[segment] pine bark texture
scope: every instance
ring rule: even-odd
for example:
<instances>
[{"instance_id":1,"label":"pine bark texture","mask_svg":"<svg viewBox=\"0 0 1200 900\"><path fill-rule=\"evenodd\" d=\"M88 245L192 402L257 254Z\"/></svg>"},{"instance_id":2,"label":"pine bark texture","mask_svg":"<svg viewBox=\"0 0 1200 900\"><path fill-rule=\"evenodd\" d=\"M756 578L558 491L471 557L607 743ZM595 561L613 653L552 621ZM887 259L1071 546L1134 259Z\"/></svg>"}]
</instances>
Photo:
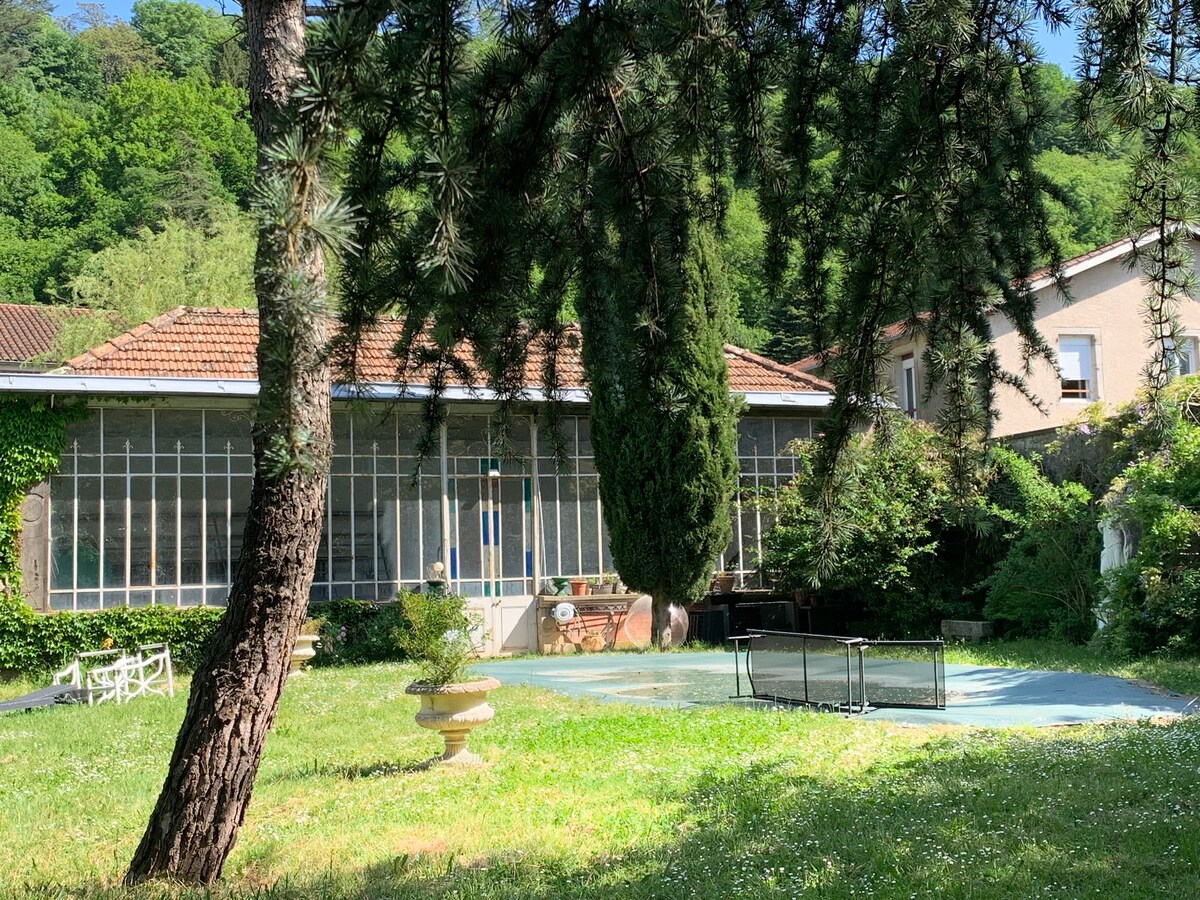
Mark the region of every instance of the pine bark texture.
<instances>
[{"instance_id":1,"label":"pine bark texture","mask_svg":"<svg viewBox=\"0 0 1200 900\"><path fill-rule=\"evenodd\" d=\"M203 666L197 671L164 786L125 879L131 885L156 877L208 885L217 880L238 836L287 674L289 656L306 614L322 526L330 448L330 372L323 359L327 327L318 305L305 302L323 293L324 267L319 250L302 250L296 262L307 283L301 291L276 252L282 237L261 225L256 280L260 318L259 370L260 398L254 437L256 469L243 545L225 614ZM251 113L260 149L260 177L272 163L263 153L304 69L304 0L247 0L243 7L249 40ZM282 435L306 435L308 464L273 472L265 462L266 451Z\"/></svg>"}]
</instances>

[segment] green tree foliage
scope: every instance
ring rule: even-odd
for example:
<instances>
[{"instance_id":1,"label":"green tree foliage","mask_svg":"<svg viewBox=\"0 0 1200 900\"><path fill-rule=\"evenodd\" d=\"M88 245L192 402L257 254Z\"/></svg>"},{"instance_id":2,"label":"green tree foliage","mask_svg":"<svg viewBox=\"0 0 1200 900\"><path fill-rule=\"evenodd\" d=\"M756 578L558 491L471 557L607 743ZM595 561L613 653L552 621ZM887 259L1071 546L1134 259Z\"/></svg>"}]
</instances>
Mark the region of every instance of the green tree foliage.
<instances>
[{"instance_id":1,"label":"green tree foliage","mask_svg":"<svg viewBox=\"0 0 1200 900\"><path fill-rule=\"evenodd\" d=\"M164 69L164 62L152 46L127 23L116 22L111 24L101 24L90 27L79 34L79 41L89 48L94 57L105 84L111 85L138 71L154 72Z\"/></svg>"},{"instance_id":2,"label":"green tree foliage","mask_svg":"<svg viewBox=\"0 0 1200 900\"><path fill-rule=\"evenodd\" d=\"M711 241L701 232L688 238L693 242L685 262L683 295L660 324L666 335L653 343L635 326L639 308L618 299L604 310L605 316L584 315L585 361L592 388L591 421L595 456L614 564L628 586L651 594L660 605L695 601L709 582L715 557L729 544L730 532L728 509L737 471L734 443L734 413L722 347L723 289L713 265Z\"/></svg>"},{"instance_id":3,"label":"green tree foliage","mask_svg":"<svg viewBox=\"0 0 1200 900\"><path fill-rule=\"evenodd\" d=\"M994 480L989 492L989 511L997 522L992 539L1001 539L1009 548L992 573L982 582L988 593L983 612L990 619L1005 623L1009 632L1029 636L1047 636L1075 642L1085 642L1095 631L1098 593L1100 546L1096 507L1092 496L1084 486L1075 482L1053 483L1029 460L1000 445L990 451Z\"/></svg>"},{"instance_id":4,"label":"green tree foliage","mask_svg":"<svg viewBox=\"0 0 1200 900\"><path fill-rule=\"evenodd\" d=\"M812 497L830 524L821 534L825 555L836 559L837 543L852 532L836 524L855 515L837 489L842 454L854 431L879 418L887 371L883 327L927 312L927 370L944 398L936 424L951 449L951 477L960 498L972 494L980 461L980 439L990 424L992 387L998 380L1021 386L1021 372L1002 372L989 346L988 314L998 312L1014 325L1032 356L1052 355L1033 324L1034 300L1027 277L1044 261L1060 257L1048 226L1047 182L1036 170L1034 137L1047 101L1034 76L1032 18L1023 3L963 3L873 6L851 10L825 3L818 12L799 10L799 4L752 3L734 10L740 53L732 82L740 98L733 108L742 142L737 155L752 167L768 227L768 281L800 318L790 333L808 335L814 347L840 346L832 378L837 386L817 461L820 490ZM1051 22L1065 18L1065 5L1041 4L1036 13Z\"/></svg>"},{"instance_id":5,"label":"green tree foliage","mask_svg":"<svg viewBox=\"0 0 1200 900\"><path fill-rule=\"evenodd\" d=\"M32 102L15 107L16 116L0 116L0 145L7 151L0 162L4 177L0 196L0 296L22 302L66 297L66 284L91 254L145 227L158 228L169 218L205 228L224 205L246 202L254 167L253 137L245 120L244 99L230 86L213 87L204 79L175 80L137 68L107 88L96 103L81 107L52 92L14 93L14 98L33 97Z\"/></svg>"},{"instance_id":6,"label":"green tree foliage","mask_svg":"<svg viewBox=\"0 0 1200 900\"><path fill-rule=\"evenodd\" d=\"M351 201L365 212L357 239L362 253L342 270L348 358L362 326L398 300L409 324L401 355L431 366L435 391L462 367L454 348L466 338L478 349L492 385L507 402L521 396L531 349L546 354L543 375L552 396L558 387L554 353L564 339L565 314L573 307L582 325L584 367L591 389L601 496L614 507L609 520L616 564L629 585L655 594L656 637L664 635L668 605L694 595L728 528L726 502L732 487L732 427L721 342L727 322L718 261L705 233L721 222L728 192L719 67L723 27L716 9L692 3L672 4L666 14L647 2L558 10L533 2L502 7L485 42L472 42L479 25L466 4L454 3L432 16L414 7L395 19L351 22L371 37L372 49L357 72L356 125L361 132L348 177ZM327 26L330 57L346 38L337 18ZM428 56L412 57L414 45L439 48ZM398 138L412 157L396 153Z\"/></svg>"},{"instance_id":7,"label":"green tree foliage","mask_svg":"<svg viewBox=\"0 0 1200 900\"><path fill-rule=\"evenodd\" d=\"M1106 498L1106 520L1132 540L1136 549L1129 562L1107 572L1102 616L1108 621L1105 638L1122 651L1137 653L1165 650L1195 652L1200 646L1200 499L1200 377L1174 379L1159 395L1158 407L1142 399L1116 417L1122 428L1116 452L1130 458L1130 463L1113 482Z\"/></svg>"},{"instance_id":8,"label":"green tree foliage","mask_svg":"<svg viewBox=\"0 0 1200 900\"><path fill-rule=\"evenodd\" d=\"M76 36L60 28L47 18L43 18L27 44L28 58L22 68L22 74L31 81L37 90L56 93L67 98L84 101L96 99L103 82L97 60L90 47Z\"/></svg>"},{"instance_id":9,"label":"green tree foliage","mask_svg":"<svg viewBox=\"0 0 1200 900\"><path fill-rule=\"evenodd\" d=\"M230 25L216 12L186 0L135 0L132 7L131 27L154 51L163 61L172 75L179 77L199 73L208 79L216 59L218 46L233 35Z\"/></svg>"},{"instance_id":10,"label":"green tree foliage","mask_svg":"<svg viewBox=\"0 0 1200 900\"><path fill-rule=\"evenodd\" d=\"M736 187L730 194L729 203L718 244L730 289L728 338L731 343L753 350L760 350L773 337L768 327L770 309L763 274L766 243L766 227L758 212L753 190Z\"/></svg>"},{"instance_id":11,"label":"green tree foliage","mask_svg":"<svg viewBox=\"0 0 1200 900\"><path fill-rule=\"evenodd\" d=\"M120 332L178 306L248 307L254 305L254 227L249 217L231 211L223 214L207 229L202 230L171 219L158 232L147 229L89 257L69 284L72 303L104 313L96 316L64 318L51 357L55 359L69 359Z\"/></svg>"},{"instance_id":12,"label":"green tree foliage","mask_svg":"<svg viewBox=\"0 0 1200 900\"><path fill-rule=\"evenodd\" d=\"M934 635L942 618L990 618L1010 633L1082 641L1094 630L1100 548L1095 505L1089 490L1074 482L1053 483L1035 463L1000 445L989 448L978 494L965 517L951 482L951 461L937 435L927 425L889 418L884 429L852 438L838 486L852 515L838 524L848 531L834 560L824 558L822 531L828 524L807 498L814 487L816 444L802 441L795 449L800 463L795 483L760 501L778 521L764 536L763 570L785 587L802 589L870 633L886 637Z\"/></svg>"},{"instance_id":13,"label":"green tree foliage","mask_svg":"<svg viewBox=\"0 0 1200 900\"><path fill-rule=\"evenodd\" d=\"M0 0L0 80L10 80L17 76L30 59L31 47L44 24L48 19L53 8L48 0Z\"/></svg>"},{"instance_id":14,"label":"green tree foliage","mask_svg":"<svg viewBox=\"0 0 1200 900\"><path fill-rule=\"evenodd\" d=\"M81 143L93 141L101 158L96 160L107 185L127 184L129 171L144 169L156 172L169 172L183 154L192 154L193 160L203 160L218 176L213 185L223 192L214 201L244 200L254 173L254 139L248 124L241 116L244 101L231 87L211 87L207 81L196 79L173 80L153 74L137 73L109 89ZM66 168L65 150L57 156Z\"/></svg>"},{"instance_id":15,"label":"green tree foliage","mask_svg":"<svg viewBox=\"0 0 1200 900\"><path fill-rule=\"evenodd\" d=\"M927 637L934 632L938 618L959 616L964 611L962 578L944 578L947 567L938 565L951 497L949 468L928 425L890 420L886 430L853 437L846 447L845 467L838 486L850 515L838 524L847 532L833 561L823 556L825 520L809 498L819 478L815 464L819 446L809 440L794 446L798 461L796 479L776 496L760 498L777 523L764 534L762 568L780 587L802 589L817 594L820 605L836 607L847 618L859 620L863 628L881 636L917 635Z\"/></svg>"},{"instance_id":16,"label":"green tree foliage","mask_svg":"<svg viewBox=\"0 0 1200 900\"><path fill-rule=\"evenodd\" d=\"M1076 256L1124 236L1126 232L1121 223L1121 212L1130 175L1130 161L1123 157L1114 158L1097 153L1071 154L1053 146L1038 155L1036 169L1057 188L1059 196L1049 201L1049 228L1060 246L1064 257Z\"/></svg>"}]
</instances>

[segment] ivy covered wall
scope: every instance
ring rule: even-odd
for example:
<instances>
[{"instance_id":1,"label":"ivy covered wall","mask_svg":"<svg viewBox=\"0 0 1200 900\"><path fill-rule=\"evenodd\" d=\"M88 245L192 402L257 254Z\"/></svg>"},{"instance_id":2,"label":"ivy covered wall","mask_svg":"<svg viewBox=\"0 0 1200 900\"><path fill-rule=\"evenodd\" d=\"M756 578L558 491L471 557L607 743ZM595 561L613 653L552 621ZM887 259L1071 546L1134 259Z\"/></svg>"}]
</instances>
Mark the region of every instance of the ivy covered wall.
<instances>
[{"instance_id":1,"label":"ivy covered wall","mask_svg":"<svg viewBox=\"0 0 1200 900\"><path fill-rule=\"evenodd\" d=\"M6 587L5 594L19 590L21 581L20 556L21 506L27 493L57 468L65 444L67 427L70 423L86 416L86 408L81 404L37 396L2 395L0 399L0 586Z\"/></svg>"}]
</instances>

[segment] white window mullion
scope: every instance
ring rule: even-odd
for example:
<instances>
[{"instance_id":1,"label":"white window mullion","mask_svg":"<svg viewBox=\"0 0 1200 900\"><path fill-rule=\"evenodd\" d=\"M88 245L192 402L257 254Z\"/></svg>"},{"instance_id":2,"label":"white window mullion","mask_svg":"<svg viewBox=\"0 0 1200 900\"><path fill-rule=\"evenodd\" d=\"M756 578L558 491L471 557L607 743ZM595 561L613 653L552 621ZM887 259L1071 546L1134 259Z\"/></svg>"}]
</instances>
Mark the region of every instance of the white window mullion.
<instances>
[{"instance_id":1,"label":"white window mullion","mask_svg":"<svg viewBox=\"0 0 1200 900\"><path fill-rule=\"evenodd\" d=\"M151 602L157 604L157 593L155 589L157 585L157 509L158 459L156 435L156 412L151 409L151 421L150 448L151 452L150 481L149 535L150 539L150 574Z\"/></svg>"},{"instance_id":2,"label":"white window mullion","mask_svg":"<svg viewBox=\"0 0 1200 900\"><path fill-rule=\"evenodd\" d=\"M181 604L182 566L182 501L183 497L181 473L182 441L176 441L175 513L175 604L178 608Z\"/></svg>"},{"instance_id":3,"label":"white window mullion","mask_svg":"<svg viewBox=\"0 0 1200 900\"><path fill-rule=\"evenodd\" d=\"M79 543L79 444L77 439L73 444L72 502L72 610L78 610L78 567Z\"/></svg>"},{"instance_id":4,"label":"white window mullion","mask_svg":"<svg viewBox=\"0 0 1200 900\"><path fill-rule=\"evenodd\" d=\"M207 430L206 411L201 410L201 484L200 541L201 564L200 573L201 595L200 605L206 606L208 595L207 536L208 509L207 504Z\"/></svg>"},{"instance_id":5,"label":"white window mullion","mask_svg":"<svg viewBox=\"0 0 1200 900\"><path fill-rule=\"evenodd\" d=\"M372 494L372 530L373 534L372 557L372 569L374 574L375 598L379 599L380 576L379 567L379 511L378 488L378 468L377 463L379 446L377 441L372 441L372 470L371 474Z\"/></svg>"},{"instance_id":6,"label":"white window mullion","mask_svg":"<svg viewBox=\"0 0 1200 900\"><path fill-rule=\"evenodd\" d=\"M99 443L99 476L98 527L97 579L98 609L105 609L105 581L104 574L106 554L105 539L105 470L106 466L103 415L103 409L101 409Z\"/></svg>"},{"instance_id":7,"label":"white window mullion","mask_svg":"<svg viewBox=\"0 0 1200 900\"><path fill-rule=\"evenodd\" d=\"M132 578L131 574L132 552L132 489L131 456L132 442L127 439L124 446L125 452L125 474L124 523L125 527L124 560L125 605L129 607L131 600L130 591Z\"/></svg>"},{"instance_id":8,"label":"white window mullion","mask_svg":"<svg viewBox=\"0 0 1200 900\"><path fill-rule=\"evenodd\" d=\"M349 460L350 477L348 483L348 487L350 495L349 510L350 564L350 580L352 585L358 585L358 575L357 566L355 481L357 474L356 468L354 416L349 410L347 414L349 422Z\"/></svg>"},{"instance_id":9,"label":"white window mullion","mask_svg":"<svg viewBox=\"0 0 1200 900\"><path fill-rule=\"evenodd\" d=\"M232 586L234 574L234 562L232 558L232 442L227 440L225 446L226 452L225 469L226 479L225 502L225 523L226 541L225 545L227 602L228 602L228 593Z\"/></svg>"}]
</instances>

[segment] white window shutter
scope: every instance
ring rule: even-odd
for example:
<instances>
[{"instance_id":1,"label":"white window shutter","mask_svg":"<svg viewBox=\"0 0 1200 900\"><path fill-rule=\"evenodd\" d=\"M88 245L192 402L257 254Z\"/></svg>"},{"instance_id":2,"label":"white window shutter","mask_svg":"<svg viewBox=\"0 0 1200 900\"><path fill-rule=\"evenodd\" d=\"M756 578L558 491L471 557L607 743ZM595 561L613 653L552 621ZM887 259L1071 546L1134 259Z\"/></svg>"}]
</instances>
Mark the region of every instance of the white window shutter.
<instances>
[{"instance_id":1,"label":"white window shutter","mask_svg":"<svg viewBox=\"0 0 1200 900\"><path fill-rule=\"evenodd\" d=\"M1065 381L1090 381L1092 372L1091 349L1091 339L1078 337L1060 337L1059 342L1059 367L1061 379Z\"/></svg>"}]
</instances>

